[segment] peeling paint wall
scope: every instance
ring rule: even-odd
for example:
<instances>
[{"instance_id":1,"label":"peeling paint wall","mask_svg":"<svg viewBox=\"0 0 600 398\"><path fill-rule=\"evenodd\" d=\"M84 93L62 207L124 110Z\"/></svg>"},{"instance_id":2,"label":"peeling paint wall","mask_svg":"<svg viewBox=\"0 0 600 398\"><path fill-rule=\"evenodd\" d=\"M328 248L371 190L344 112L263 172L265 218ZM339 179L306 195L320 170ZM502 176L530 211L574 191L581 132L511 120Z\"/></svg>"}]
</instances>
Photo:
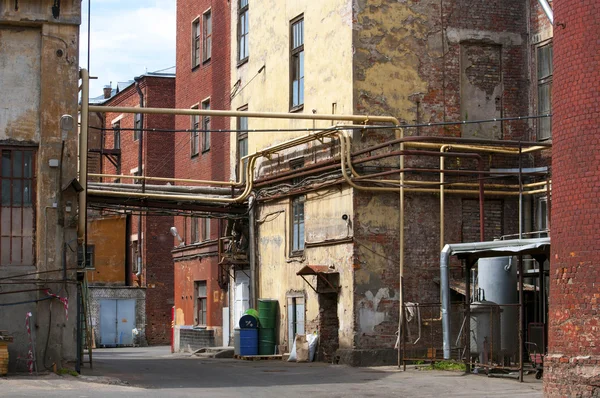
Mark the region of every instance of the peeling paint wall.
<instances>
[{"instance_id":1,"label":"peeling paint wall","mask_svg":"<svg viewBox=\"0 0 600 398\"><path fill-rule=\"evenodd\" d=\"M41 29L21 27L0 27L0 84L3 93L11 93L11 95L0 95L0 140L11 140L18 141L39 142L40 127L39 120L41 45Z\"/></svg>"},{"instance_id":2,"label":"peeling paint wall","mask_svg":"<svg viewBox=\"0 0 600 398\"><path fill-rule=\"evenodd\" d=\"M354 339L353 292L353 253L351 244L333 242L326 246L311 246L311 242L315 243L330 239L337 240L351 236L353 232L341 218L342 214L351 214L352 198L352 191L346 188L341 191L336 187L327 192L323 191L308 194L305 206L305 233L307 246L302 257L290 257L290 215L291 205L288 199L260 207L256 220L266 220L259 223L258 234L259 260L259 298L276 298L279 302L280 315L279 344L288 344L287 294L292 293L301 293L305 296L306 320L306 333L316 331L320 309L317 295L312 289L296 272L306 265L322 265L333 266L338 273L340 290L337 305L337 315L339 322L339 348L352 348ZM318 282L315 276L305 276L315 289Z\"/></svg>"},{"instance_id":3,"label":"peeling paint wall","mask_svg":"<svg viewBox=\"0 0 600 398\"><path fill-rule=\"evenodd\" d=\"M50 271L43 275L44 285L62 296L76 297L75 285L62 283L62 267L72 270L76 267L76 250L67 249L65 243L69 244L72 249L76 248L77 207L78 197L72 188L62 189L58 182L66 183L77 176L77 131L62 132L59 125L61 116L67 114L77 120L79 28L82 2L75 0L61 1L60 16L56 19L52 14L53 0L22 0L18 1L0 0L0 105L0 145L27 146L36 150L35 263L27 266L0 266L0 276L13 275L25 272ZM55 363L61 368L66 361L75 360L76 351L76 306L70 306L68 321L63 306L51 300L45 300L31 305L34 322L50 332L38 335L37 344L38 369L43 363ZM17 363L16 357L27 357L28 344L27 335L23 327L26 308L22 306L4 307L0 328L15 334L15 342L9 346L11 360L9 370L24 369L24 362ZM42 293L4 295L0 301L6 302L35 300L42 297ZM49 167L50 159L60 160L59 167ZM67 278L75 280L75 271L67 271ZM65 250L66 264L62 263Z\"/></svg>"},{"instance_id":4,"label":"peeling paint wall","mask_svg":"<svg viewBox=\"0 0 600 398\"><path fill-rule=\"evenodd\" d=\"M505 0L490 2L467 0L452 1L436 0L411 1L355 0L353 4L354 83L353 94L355 113L392 115L407 123L419 123L468 120L527 115L528 82L526 76L526 10L524 5ZM398 324L399 252L399 199L397 194L374 194L366 192L354 192L354 210L356 219L355 262L361 267L355 271L356 346L367 349L393 348ZM415 302L439 302L439 286L433 280L439 277L440 223L439 196L426 194L407 194L405 201L405 255L404 300ZM446 136L509 139L524 139L530 133L525 122L510 122L463 127L407 128L404 135ZM445 213L445 243L462 242L461 224L472 219L464 215L460 197L447 197ZM353 147L357 149L390 139L392 131L376 131L363 134L355 133ZM496 222L503 224L503 233L510 233L516 225L513 211L505 211ZM405 164L437 167L438 159L418 160L408 157ZM379 163L390 167L399 167L396 159ZM513 199L507 199L503 208L513 209ZM494 164L507 160L490 157Z\"/></svg>"},{"instance_id":5,"label":"peeling paint wall","mask_svg":"<svg viewBox=\"0 0 600 398\"><path fill-rule=\"evenodd\" d=\"M288 112L290 108L290 21L300 15L304 14L305 94L304 113L329 113L347 114L353 114L352 97L352 13L350 0L336 0L317 2L306 0L269 0L249 4L249 60L238 66L237 45L233 45L231 51L231 85L234 95L231 102L231 109L237 109L247 104L249 111ZM283 119L249 119L249 129L326 127L333 124L327 121L290 121ZM249 133L248 153L302 135L306 132L280 132L276 133ZM237 2L231 2L232 27L231 38L237 38ZM231 133L231 155L237 154L236 134ZM231 171L235 170L236 156L231 156ZM264 70L258 75L259 69L264 66Z\"/></svg>"}]
</instances>

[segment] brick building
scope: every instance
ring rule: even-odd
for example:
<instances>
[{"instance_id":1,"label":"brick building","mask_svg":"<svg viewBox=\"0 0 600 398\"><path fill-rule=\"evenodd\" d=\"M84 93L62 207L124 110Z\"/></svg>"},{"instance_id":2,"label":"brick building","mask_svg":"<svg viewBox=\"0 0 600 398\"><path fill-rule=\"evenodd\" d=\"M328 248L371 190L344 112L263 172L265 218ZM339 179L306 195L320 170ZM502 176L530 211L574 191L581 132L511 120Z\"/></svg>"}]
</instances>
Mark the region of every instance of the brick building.
<instances>
[{"instance_id":1,"label":"brick building","mask_svg":"<svg viewBox=\"0 0 600 398\"><path fill-rule=\"evenodd\" d=\"M178 0L177 4L176 89L176 107L187 109L229 109L230 99L230 19L229 2L224 0L210 1ZM205 218L199 212L197 217L176 217L175 225L185 243L173 251L171 260L174 264L175 282L176 337L180 329L197 325L206 326L211 339L218 337L217 344L221 346L222 308L227 306L227 292L220 287L218 279L219 270L217 252L217 240L226 224L224 220ZM175 122L176 129L191 131L175 134L175 177L182 179L229 181L229 134L211 132L205 130L229 129L229 118L177 116Z\"/></svg>"},{"instance_id":2,"label":"brick building","mask_svg":"<svg viewBox=\"0 0 600 398\"><path fill-rule=\"evenodd\" d=\"M151 345L169 343L171 338L171 311L173 303L173 273L171 253L174 244L169 230L173 225L173 216L150 214L144 216L128 215L124 226L127 243L122 254L119 275L99 275L90 279L94 285L103 287L100 299L109 299L112 294L118 294L120 299L128 298L127 294L118 292L105 287L126 287L125 291L132 287L145 290L145 296L135 293L137 313L141 313L138 307L145 305L145 322L135 321L136 326L142 324L143 338ZM101 174L109 175L144 176L173 178L174 172L174 115L155 115L125 114L109 111L101 116L104 127L102 131L100 152L101 158ZM105 93L112 95L102 103L107 107L152 107L173 108L175 104L175 75L170 73L146 73L127 83L119 83L118 90ZM102 182L121 184L139 183L141 191L145 185L165 185L163 181L149 180L136 180L131 178L105 177ZM119 245L109 243L93 247L95 251L112 250ZM110 215L110 209L103 208L103 216ZM101 224L102 220L91 218L91 223ZM100 333L96 330L96 336L100 339ZM141 142L143 147L139 158Z\"/></svg>"},{"instance_id":3,"label":"brick building","mask_svg":"<svg viewBox=\"0 0 600 398\"><path fill-rule=\"evenodd\" d=\"M313 8L310 1L278 1L265 4L239 0L231 3L232 22L231 75L232 94L231 109L290 113L310 119L311 114L390 115L407 124L403 136L421 140L425 145L411 147L439 152L443 142L450 142L456 152L479 152L468 144L490 145L479 153L487 177L484 210L485 240L518 234L520 213L523 233L547 229L544 192L527 193L521 213L517 192L494 191L493 182L514 186L517 179L494 176L500 169L515 174L520 164L525 169L542 166L539 172L544 175L548 156L534 151L518 160L518 143L549 139L548 120L506 120L484 123L426 126L422 124L509 118L549 112L547 91L552 71L536 66L551 59L541 48L552 36L537 1L517 2L506 0L487 2L465 0L448 2L326 1ZM333 171L340 168L341 138L283 148L259 161L253 172L255 183L256 255L257 269L250 282L252 298L273 298L279 300L279 344L291 346L294 334L316 330L331 338L321 357L353 364L396 363L394 347L398 327L400 294L411 303L439 303L439 259L441 244L480 240L480 204L474 191L447 190L442 214L439 185L430 190L424 189L438 178L425 169L439 168L440 160L430 153L405 158L408 181L402 213L398 189L383 192L380 185L351 184ZM288 129L328 129L332 121L271 120L255 118L237 120L236 126L253 130L278 129L282 132L251 132L246 136L232 132L230 165L233 175L240 157L305 135ZM386 155L371 148L398 136L399 132L378 129L350 130L348 144L358 163L364 153ZM351 174L397 173L402 164L383 157L357 164ZM456 155L445 163L457 176L464 172L476 173L476 162ZM432 346L440 347L439 307L433 310L423 332L432 336ZM447 177L446 183L473 184L477 179ZM404 253L399 255L401 217L403 221ZM403 293L399 285L399 261L404 267ZM537 37L531 38L530 22L537 20ZM237 281L230 291L232 301L238 302ZM544 186L544 181L528 175L525 181ZM309 286L299 275L309 279L315 285ZM398 150L398 142L385 148ZM336 287L332 292L323 278ZM460 263L453 270L460 275Z\"/></svg>"},{"instance_id":4,"label":"brick building","mask_svg":"<svg viewBox=\"0 0 600 398\"><path fill-rule=\"evenodd\" d=\"M597 229L600 224L599 199L599 146L598 139L600 119L600 28L598 21L600 6L599 2L554 1L554 74L552 139L553 143L552 163L553 169L552 216L552 257L550 277L549 348L544 379L545 395L551 397L575 396L580 397L594 397L600 395L600 331L599 327L600 285L600 244Z\"/></svg>"}]
</instances>

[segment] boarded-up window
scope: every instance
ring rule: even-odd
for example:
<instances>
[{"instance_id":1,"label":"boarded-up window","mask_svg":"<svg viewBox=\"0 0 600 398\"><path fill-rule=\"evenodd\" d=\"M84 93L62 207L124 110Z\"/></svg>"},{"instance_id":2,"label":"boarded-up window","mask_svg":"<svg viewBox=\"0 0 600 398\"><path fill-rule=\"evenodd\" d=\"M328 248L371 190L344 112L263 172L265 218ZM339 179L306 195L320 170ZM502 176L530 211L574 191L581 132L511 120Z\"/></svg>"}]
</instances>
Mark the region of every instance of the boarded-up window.
<instances>
[{"instance_id":1,"label":"boarded-up window","mask_svg":"<svg viewBox=\"0 0 600 398\"><path fill-rule=\"evenodd\" d=\"M0 179L2 188L0 221L1 227L1 238L0 253L1 265L34 265L35 199L34 158L35 152L31 150L15 149L2 149L1 153L2 157L0 168Z\"/></svg>"},{"instance_id":2,"label":"boarded-up window","mask_svg":"<svg viewBox=\"0 0 600 398\"><path fill-rule=\"evenodd\" d=\"M475 199L463 199L462 204L462 228L463 242L476 242L480 241L480 220L479 201ZM504 214L503 209L503 200L486 200L484 203L484 217L485 241L490 241L503 235L503 218Z\"/></svg>"}]
</instances>

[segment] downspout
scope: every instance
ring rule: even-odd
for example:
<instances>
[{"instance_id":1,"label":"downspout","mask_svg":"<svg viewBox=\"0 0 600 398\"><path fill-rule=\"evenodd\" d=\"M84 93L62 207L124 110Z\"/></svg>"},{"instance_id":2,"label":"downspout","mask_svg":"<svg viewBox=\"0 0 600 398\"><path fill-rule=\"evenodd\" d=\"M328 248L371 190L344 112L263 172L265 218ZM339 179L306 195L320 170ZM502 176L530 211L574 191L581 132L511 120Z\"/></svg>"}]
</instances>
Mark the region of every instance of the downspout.
<instances>
[{"instance_id":1,"label":"downspout","mask_svg":"<svg viewBox=\"0 0 600 398\"><path fill-rule=\"evenodd\" d=\"M250 279L251 279L249 287L250 289L250 301L252 305L251 309L252 308L257 308L258 294L258 289L256 263L256 253L255 230L255 216L254 205L255 199L252 195L248 198L249 220L249 253L250 275Z\"/></svg>"},{"instance_id":2,"label":"downspout","mask_svg":"<svg viewBox=\"0 0 600 398\"><path fill-rule=\"evenodd\" d=\"M547 0L538 0L539 3L543 9L551 24L553 24L553 11Z\"/></svg>"},{"instance_id":3,"label":"downspout","mask_svg":"<svg viewBox=\"0 0 600 398\"><path fill-rule=\"evenodd\" d=\"M86 222L87 208L87 164L88 142L89 106L89 75L87 70L82 68L80 71L80 77L82 81L81 108L81 124L79 140L79 180L82 190L79 194L78 240L78 244L82 246L83 260L84 265L86 258L86 248L87 226Z\"/></svg>"},{"instance_id":4,"label":"downspout","mask_svg":"<svg viewBox=\"0 0 600 398\"><path fill-rule=\"evenodd\" d=\"M138 264L138 269L136 274L140 288L142 285L141 281L143 258L142 254L143 252L143 243L144 239L142 231L142 219L141 215L138 215L138 251L136 261ZM139 175L143 175L143 150L144 136L143 132L144 126L144 114L140 112L140 127L139 136L138 159L138 171ZM135 87L138 94L140 103L139 104L140 108L144 108L144 95L139 85L140 79L139 77L135 77ZM145 179L142 179L142 194L145 190Z\"/></svg>"},{"instance_id":5,"label":"downspout","mask_svg":"<svg viewBox=\"0 0 600 398\"><path fill-rule=\"evenodd\" d=\"M449 314L450 310L450 300L449 277L449 259L451 251L450 245L446 244L442 250L440 256L440 281L441 287L442 309L443 346L443 357L446 361L450 359L451 341L451 332L450 330L451 322Z\"/></svg>"}]
</instances>

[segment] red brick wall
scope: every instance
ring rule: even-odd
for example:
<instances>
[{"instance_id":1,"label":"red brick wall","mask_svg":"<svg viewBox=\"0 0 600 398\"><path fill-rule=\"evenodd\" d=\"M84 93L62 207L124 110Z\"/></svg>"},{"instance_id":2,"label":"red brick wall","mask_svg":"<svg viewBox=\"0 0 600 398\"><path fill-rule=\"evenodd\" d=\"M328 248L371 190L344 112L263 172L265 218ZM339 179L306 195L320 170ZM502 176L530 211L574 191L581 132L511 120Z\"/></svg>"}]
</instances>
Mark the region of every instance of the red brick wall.
<instances>
[{"instance_id":1,"label":"red brick wall","mask_svg":"<svg viewBox=\"0 0 600 398\"><path fill-rule=\"evenodd\" d=\"M142 261L144 266L139 285L147 287L146 302L146 338L149 344L166 344L170 342L171 326L171 308L173 304L173 266L171 254L173 239L168 229L174 225L172 216L149 215L142 218ZM174 177L174 146L175 134L167 132L144 132L143 167L145 176L162 177ZM175 104L175 79L171 78L144 76L140 82L140 87L143 93L146 107L174 108ZM138 167L138 159L139 141L133 141L133 131L121 131L121 174L131 175L130 170ZM133 84L112 98L105 106L139 106L139 96ZM144 128L174 130L174 116L167 115L144 115ZM134 128L134 114L126 114L120 121L121 129ZM131 216L131 233L140 236L138 226L139 216ZM104 174L115 174L117 169L107 160L103 159ZM105 136L105 148L113 148L114 141L111 129ZM111 121L121 114L109 112L106 116L106 128L112 129ZM147 181L147 184L161 185L165 182ZM131 180L123 180L122 183L131 183Z\"/></svg>"},{"instance_id":2,"label":"red brick wall","mask_svg":"<svg viewBox=\"0 0 600 398\"><path fill-rule=\"evenodd\" d=\"M189 108L200 103L210 97L210 107L214 110L228 110L230 106L230 3L225 0L177 0L177 55L176 108ZM217 283L217 257L206 257L201 260L196 256L184 261L175 263L175 306L184 310L186 324L193 324L193 298L194 281L206 280L210 314L207 321L212 326L222 326L222 298L216 301L212 300L216 295L221 298L222 292ZM191 157L190 134L185 132L175 134L175 174L176 178L228 181L230 176L229 165L229 133L211 133L211 145L210 150ZM212 50L211 59L192 70L191 51L191 23L199 16L202 26L202 14L210 8L212 16ZM175 225L186 243L190 242L190 222L184 223L183 217L176 217ZM211 243L203 245L207 251L217 252L216 240L218 236L218 221L211 220ZM229 129L230 119L211 117L211 129ZM190 116L178 116L175 121L176 128L180 130L190 129L191 121ZM194 254L197 248L189 247L175 256L181 255L185 256ZM189 302L182 298L192 294L192 298Z\"/></svg>"},{"instance_id":3,"label":"red brick wall","mask_svg":"<svg viewBox=\"0 0 600 398\"><path fill-rule=\"evenodd\" d=\"M545 392L547 396L563 396L594 397L600 395L600 241L597 236L600 225L600 198L599 183L600 143L598 138L600 131L600 27L598 20L600 3L596 1L555 1L553 116L553 154L552 253L550 275L549 329L549 355L544 376Z\"/></svg>"}]
</instances>

